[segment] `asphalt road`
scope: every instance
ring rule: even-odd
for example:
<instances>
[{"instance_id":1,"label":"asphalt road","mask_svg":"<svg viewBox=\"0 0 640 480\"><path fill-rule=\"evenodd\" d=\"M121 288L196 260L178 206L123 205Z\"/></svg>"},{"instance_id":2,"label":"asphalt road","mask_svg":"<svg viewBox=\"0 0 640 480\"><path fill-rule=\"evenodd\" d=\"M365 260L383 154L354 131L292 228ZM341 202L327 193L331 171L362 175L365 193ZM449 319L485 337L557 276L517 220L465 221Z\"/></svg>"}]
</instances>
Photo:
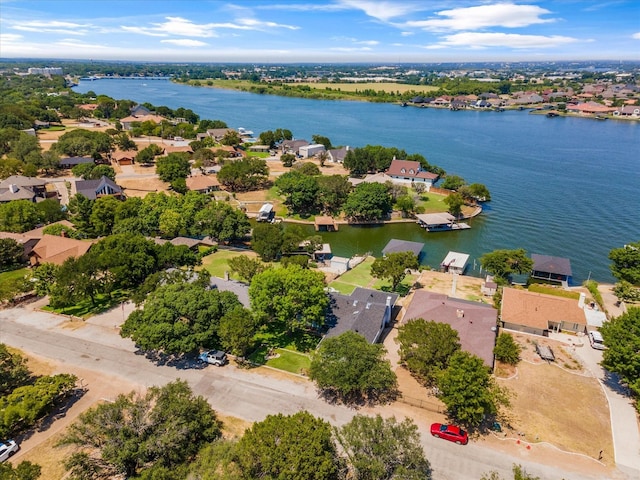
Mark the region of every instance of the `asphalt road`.
<instances>
[{"instance_id":1,"label":"asphalt road","mask_svg":"<svg viewBox=\"0 0 640 480\"><path fill-rule=\"evenodd\" d=\"M195 393L206 397L214 409L222 413L252 421L262 420L267 414L279 413L290 414L303 409L336 425L347 423L358 411L348 407L331 405L320 399L313 385L305 381L293 381L265 376L229 365L222 368L183 364L179 365L157 365L137 352L131 341L119 338L113 325L88 324L78 329L63 329L58 326L64 319L47 313L15 308L0 311L0 342L55 361L113 376L118 376L130 382L146 386L161 385L179 378L187 381ZM514 463L523 465L529 473L545 479L583 480L613 478L602 474L591 476L532 462L507 455L503 452L472 442L465 447L430 437L427 424L416 422L422 434L422 440L427 457L431 462L436 480L477 480L488 471L496 471L508 479ZM399 419L404 415L400 412L390 412L386 406L382 414L395 414ZM376 413L375 409L364 409L361 413ZM617 473L616 479L631 478ZM116 308L116 316L122 315Z\"/></svg>"}]
</instances>

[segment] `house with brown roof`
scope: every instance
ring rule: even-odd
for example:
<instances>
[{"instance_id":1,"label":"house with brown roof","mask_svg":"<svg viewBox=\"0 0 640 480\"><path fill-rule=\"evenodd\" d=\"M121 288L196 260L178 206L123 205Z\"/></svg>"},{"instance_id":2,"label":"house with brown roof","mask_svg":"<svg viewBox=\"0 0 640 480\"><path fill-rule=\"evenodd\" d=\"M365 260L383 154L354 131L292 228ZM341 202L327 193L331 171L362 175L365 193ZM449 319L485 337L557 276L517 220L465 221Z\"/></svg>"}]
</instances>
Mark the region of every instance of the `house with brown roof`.
<instances>
[{"instance_id":1,"label":"house with brown roof","mask_svg":"<svg viewBox=\"0 0 640 480\"><path fill-rule=\"evenodd\" d=\"M493 349L495 345L496 338L498 311L489 305L478 302L459 299L442 294L421 290L417 290L407 308L402 322L420 318L428 321L433 321L450 325L458 333L462 350L469 352L481 358L488 367L493 368L494 364Z\"/></svg>"},{"instance_id":2,"label":"house with brown roof","mask_svg":"<svg viewBox=\"0 0 640 480\"><path fill-rule=\"evenodd\" d=\"M123 130L130 130L133 128L133 124L137 123L141 123L145 122L150 121L158 125L163 121L166 120L164 117L158 115L150 114L146 114L144 115L132 115L121 119L120 122L122 124Z\"/></svg>"},{"instance_id":3,"label":"house with brown roof","mask_svg":"<svg viewBox=\"0 0 640 480\"><path fill-rule=\"evenodd\" d=\"M422 183L427 187L427 191L439 179L439 175L424 170L418 161L414 161L393 159L385 174L390 177L392 182L396 183L405 184Z\"/></svg>"},{"instance_id":4,"label":"house with brown roof","mask_svg":"<svg viewBox=\"0 0 640 480\"><path fill-rule=\"evenodd\" d=\"M215 129L208 129L206 133L209 137L213 138L216 142L219 142L228 132L233 131L237 131L231 128L217 128Z\"/></svg>"},{"instance_id":5,"label":"house with brown roof","mask_svg":"<svg viewBox=\"0 0 640 480\"><path fill-rule=\"evenodd\" d=\"M202 193L211 193L215 191L220 190L220 183L215 175L197 175L197 176L186 177L186 186L188 190L195 191Z\"/></svg>"},{"instance_id":6,"label":"house with brown roof","mask_svg":"<svg viewBox=\"0 0 640 480\"><path fill-rule=\"evenodd\" d=\"M574 332L586 332L587 323L584 311L578 300L532 292L525 290L513 288L503 288L500 318L501 326L507 329L546 336L552 331L568 330Z\"/></svg>"},{"instance_id":7,"label":"house with brown roof","mask_svg":"<svg viewBox=\"0 0 640 480\"><path fill-rule=\"evenodd\" d=\"M124 151L119 150L113 153L112 153L111 157L112 161L121 166L124 165L130 165L134 164L136 156L137 156L138 152L134 150L130 150Z\"/></svg>"},{"instance_id":8,"label":"house with brown roof","mask_svg":"<svg viewBox=\"0 0 640 480\"><path fill-rule=\"evenodd\" d=\"M43 235L42 238L32 250L29 255L30 262L33 267L45 263L51 263L56 265L60 265L66 260L71 257L79 257L85 254L93 245L93 241L79 240L53 235Z\"/></svg>"}]
</instances>

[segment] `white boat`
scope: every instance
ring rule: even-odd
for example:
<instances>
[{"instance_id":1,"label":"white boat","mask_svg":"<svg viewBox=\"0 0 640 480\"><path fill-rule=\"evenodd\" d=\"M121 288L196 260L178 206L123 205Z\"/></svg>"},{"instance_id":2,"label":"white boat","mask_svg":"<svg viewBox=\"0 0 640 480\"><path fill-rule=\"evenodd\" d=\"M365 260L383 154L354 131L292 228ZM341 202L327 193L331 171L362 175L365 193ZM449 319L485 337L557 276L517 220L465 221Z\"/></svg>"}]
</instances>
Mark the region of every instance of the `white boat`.
<instances>
[{"instance_id":1,"label":"white boat","mask_svg":"<svg viewBox=\"0 0 640 480\"><path fill-rule=\"evenodd\" d=\"M238 128L238 134L239 132L240 136L249 136L249 137L253 136L254 132L241 127Z\"/></svg>"}]
</instances>

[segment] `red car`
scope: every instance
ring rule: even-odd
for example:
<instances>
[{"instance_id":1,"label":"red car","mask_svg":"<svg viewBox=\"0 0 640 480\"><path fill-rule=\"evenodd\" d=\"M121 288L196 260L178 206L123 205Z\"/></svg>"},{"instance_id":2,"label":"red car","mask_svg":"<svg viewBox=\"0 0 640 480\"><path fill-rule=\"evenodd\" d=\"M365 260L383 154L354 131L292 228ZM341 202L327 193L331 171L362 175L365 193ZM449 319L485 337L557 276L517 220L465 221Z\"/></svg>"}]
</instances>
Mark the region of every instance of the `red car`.
<instances>
[{"instance_id":1,"label":"red car","mask_svg":"<svg viewBox=\"0 0 640 480\"><path fill-rule=\"evenodd\" d=\"M468 436L467 432L456 426L452 425L448 425L437 423L433 423L430 428L431 433L434 437L441 438L454 442L460 445L466 445L468 442Z\"/></svg>"}]
</instances>

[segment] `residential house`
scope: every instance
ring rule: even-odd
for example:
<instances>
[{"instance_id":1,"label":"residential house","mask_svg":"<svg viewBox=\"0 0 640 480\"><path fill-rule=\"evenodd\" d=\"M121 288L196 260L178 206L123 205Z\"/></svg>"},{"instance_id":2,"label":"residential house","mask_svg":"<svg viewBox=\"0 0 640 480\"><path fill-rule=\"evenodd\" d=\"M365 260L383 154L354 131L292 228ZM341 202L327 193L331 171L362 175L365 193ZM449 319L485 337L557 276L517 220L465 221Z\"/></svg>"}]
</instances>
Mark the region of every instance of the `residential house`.
<instances>
[{"instance_id":1,"label":"residential house","mask_svg":"<svg viewBox=\"0 0 640 480\"><path fill-rule=\"evenodd\" d=\"M614 110L613 113L614 116L631 117L640 118L640 107L633 105L624 105L626 106L619 107Z\"/></svg>"},{"instance_id":2,"label":"residential house","mask_svg":"<svg viewBox=\"0 0 640 480\"><path fill-rule=\"evenodd\" d=\"M137 123L152 122L158 125L162 123L166 119L161 116L153 114L146 114L142 115L132 115L121 119L120 122L122 125L123 130L127 131L132 129L134 124Z\"/></svg>"},{"instance_id":3,"label":"residential house","mask_svg":"<svg viewBox=\"0 0 640 480\"><path fill-rule=\"evenodd\" d=\"M384 329L391 323L394 305L399 295L380 291L357 287L350 295L346 295L333 292L329 294L330 300L325 323L328 329L325 338L332 338L348 331L353 331L362 335L371 343L379 342Z\"/></svg>"},{"instance_id":4,"label":"residential house","mask_svg":"<svg viewBox=\"0 0 640 480\"><path fill-rule=\"evenodd\" d=\"M391 253L408 252L413 253L419 260L423 253L422 250L425 244L421 242L417 242L401 240L397 239L391 239L383 249L381 253L385 256Z\"/></svg>"},{"instance_id":5,"label":"residential house","mask_svg":"<svg viewBox=\"0 0 640 480\"><path fill-rule=\"evenodd\" d=\"M451 251L450 250L440 265L441 270L446 273L460 274L461 276L464 272L467 266L469 255L467 254Z\"/></svg>"},{"instance_id":6,"label":"residential house","mask_svg":"<svg viewBox=\"0 0 640 480\"><path fill-rule=\"evenodd\" d=\"M121 166L126 165L133 165L138 152L134 150L121 151L119 150L115 152L111 155L112 161Z\"/></svg>"},{"instance_id":7,"label":"residential house","mask_svg":"<svg viewBox=\"0 0 640 480\"><path fill-rule=\"evenodd\" d=\"M150 110L146 107L142 105L138 104L133 107L131 107L130 111L130 115L136 117L138 117L152 114L151 110Z\"/></svg>"},{"instance_id":8,"label":"residential house","mask_svg":"<svg viewBox=\"0 0 640 480\"><path fill-rule=\"evenodd\" d=\"M554 282L558 282L567 287L572 275L570 260L568 258L558 257L536 254L532 254L533 266L531 276L533 278L545 280Z\"/></svg>"},{"instance_id":9,"label":"residential house","mask_svg":"<svg viewBox=\"0 0 640 480\"><path fill-rule=\"evenodd\" d=\"M51 235L43 235L42 239L35 245L29 255L30 262L33 267L45 263L51 263L57 265L61 265L66 260L71 257L79 257L85 254L93 245L93 241L79 240L73 239L66 237Z\"/></svg>"},{"instance_id":10,"label":"residential house","mask_svg":"<svg viewBox=\"0 0 640 480\"><path fill-rule=\"evenodd\" d=\"M78 180L73 183L72 190L73 194L81 194L91 200L104 196L113 196L119 199L124 199L124 196L122 188L109 178L103 175L100 179L94 180Z\"/></svg>"},{"instance_id":11,"label":"residential house","mask_svg":"<svg viewBox=\"0 0 640 480\"><path fill-rule=\"evenodd\" d=\"M200 192L205 194L220 190L220 183L215 175L197 175L197 176L186 177L186 186L188 190Z\"/></svg>"},{"instance_id":12,"label":"residential house","mask_svg":"<svg viewBox=\"0 0 640 480\"><path fill-rule=\"evenodd\" d=\"M462 350L466 351L481 358L486 366L493 368L494 364L493 349L495 345L498 310L489 305L473 301L463 300L424 290L417 290L407 308L403 318L403 323L410 320L421 318L427 321L433 321L450 325L458 334Z\"/></svg>"},{"instance_id":13,"label":"residential house","mask_svg":"<svg viewBox=\"0 0 640 480\"><path fill-rule=\"evenodd\" d=\"M299 140L287 140L283 141L280 147L282 153L292 153L298 155L299 153L299 149L310 144L307 140L301 139Z\"/></svg>"},{"instance_id":14,"label":"residential house","mask_svg":"<svg viewBox=\"0 0 640 480\"><path fill-rule=\"evenodd\" d=\"M235 294L240 302L245 308L250 309L251 307L249 292L249 285L241 282L229 279L227 274L227 278L211 277L210 282L211 288L221 291L227 291Z\"/></svg>"},{"instance_id":15,"label":"residential house","mask_svg":"<svg viewBox=\"0 0 640 480\"><path fill-rule=\"evenodd\" d=\"M217 142L220 142L228 132L232 131L236 131L234 129L230 128L218 128L214 129L208 129L207 132L208 136L212 138Z\"/></svg>"},{"instance_id":16,"label":"residential house","mask_svg":"<svg viewBox=\"0 0 640 480\"><path fill-rule=\"evenodd\" d=\"M439 175L424 170L418 161L414 161L393 159L385 174L390 177L392 182L396 183L405 184L422 183L426 186L427 190L439 179Z\"/></svg>"},{"instance_id":17,"label":"residential house","mask_svg":"<svg viewBox=\"0 0 640 480\"><path fill-rule=\"evenodd\" d=\"M59 164L60 168L67 169L71 169L77 165L86 164L95 164L95 160L91 157L83 157L75 156L73 157L67 157L61 158Z\"/></svg>"},{"instance_id":18,"label":"residential house","mask_svg":"<svg viewBox=\"0 0 640 480\"><path fill-rule=\"evenodd\" d=\"M23 246L24 250L23 257L25 261L28 260L30 254L33 249L44 236L44 229L53 225L62 225L72 229L75 228L73 224L65 219L57 222L39 227L23 233L4 232L0 231L0 238L7 238L12 239Z\"/></svg>"},{"instance_id":19,"label":"residential house","mask_svg":"<svg viewBox=\"0 0 640 480\"><path fill-rule=\"evenodd\" d=\"M331 162L336 163L343 163L345 157L350 148L351 147L348 146L335 149L329 149L327 153L328 153L328 158Z\"/></svg>"},{"instance_id":20,"label":"residential house","mask_svg":"<svg viewBox=\"0 0 640 480\"><path fill-rule=\"evenodd\" d=\"M46 182L41 179L33 177L27 177L19 175L13 175L1 181L0 182L0 203L5 203L14 200L26 200L35 202L46 198Z\"/></svg>"},{"instance_id":21,"label":"residential house","mask_svg":"<svg viewBox=\"0 0 640 480\"><path fill-rule=\"evenodd\" d=\"M587 322L584 311L579 301L573 299L531 292L525 290L513 288L503 288L500 317L502 328L545 336L551 331L566 330L577 333L586 333Z\"/></svg>"},{"instance_id":22,"label":"residential house","mask_svg":"<svg viewBox=\"0 0 640 480\"><path fill-rule=\"evenodd\" d=\"M325 152L325 146L321 144L310 144L299 147L298 151L298 155L299 155L303 158L309 158L313 157L321 152Z\"/></svg>"}]
</instances>

